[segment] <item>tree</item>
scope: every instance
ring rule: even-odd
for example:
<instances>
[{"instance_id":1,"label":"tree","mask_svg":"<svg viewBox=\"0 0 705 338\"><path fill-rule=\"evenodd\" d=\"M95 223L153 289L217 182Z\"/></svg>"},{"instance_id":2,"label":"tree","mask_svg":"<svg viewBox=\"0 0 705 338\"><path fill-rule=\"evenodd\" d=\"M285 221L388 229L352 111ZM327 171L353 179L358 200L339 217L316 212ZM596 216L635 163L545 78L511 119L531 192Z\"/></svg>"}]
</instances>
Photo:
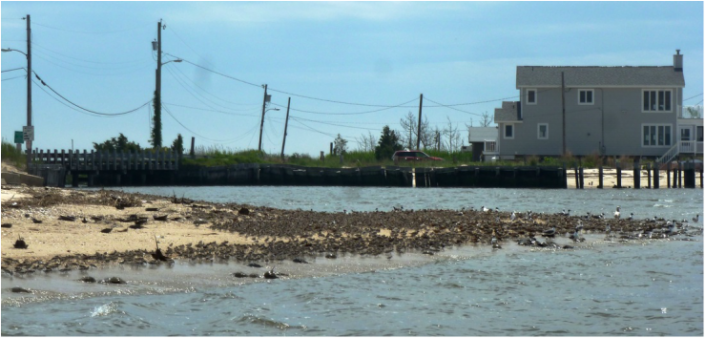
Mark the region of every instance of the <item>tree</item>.
<instances>
[{"instance_id":1,"label":"tree","mask_svg":"<svg viewBox=\"0 0 705 338\"><path fill-rule=\"evenodd\" d=\"M171 148L171 149L179 155L182 155L184 151L183 143L183 139L181 134L180 133L176 136L178 137L173 141Z\"/></svg>"},{"instance_id":2,"label":"tree","mask_svg":"<svg viewBox=\"0 0 705 338\"><path fill-rule=\"evenodd\" d=\"M395 151L402 149L402 147L399 143L399 138L394 131L391 130L387 124L382 130L382 134L379 140L378 144L375 148L375 155L378 160L387 159L391 159L391 158Z\"/></svg>"},{"instance_id":3,"label":"tree","mask_svg":"<svg viewBox=\"0 0 705 338\"><path fill-rule=\"evenodd\" d=\"M400 137L400 143L410 149L415 149L417 142L419 130L418 127L418 117L411 112L409 112L406 116L400 120L402 131L398 136ZM425 148L432 144L434 136L430 129L428 120L425 115L422 119L420 131L421 143Z\"/></svg>"},{"instance_id":4,"label":"tree","mask_svg":"<svg viewBox=\"0 0 705 338\"><path fill-rule=\"evenodd\" d=\"M347 143L348 141L342 138L340 134L339 133L334 141L334 154L337 155L341 155L345 153L347 149Z\"/></svg>"},{"instance_id":5,"label":"tree","mask_svg":"<svg viewBox=\"0 0 705 338\"><path fill-rule=\"evenodd\" d=\"M493 122L493 118L486 112L485 111L482 115L482 119L480 123L480 127L489 127Z\"/></svg>"},{"instance_id":6,"label":"tree","mask_svg":"<svg viewBox=\"0 0 705 338\"><path fill-rule=\"evenodd\" d=\"M154 149L160 149L162 145L161 122L161 104L159 95L157 95L157 91L155 91L153 103L154 112L153 119L153 127L151 133L151 137L150 142Z\"/></svg>"},{"instance_id":7,"label":"tree","mask_svg":"<svg viewBox=\"0 0 705 338\"><path fill-rule=\"evenodd\" d=\"M371 152L375 151L375 147L377 143L372 133L368 131L368 134L366 135L363 134L359 139L355 139L358 144L358 149L365 152Z\"/></svg>"},{"instance_id":8,"label":"tree","mask_svg":"<svg viewBox=\"0 0 705 338\"><path fill-rule=\"evenodd\" d=\"M123 152L121 151L130 152L134 152L140 151L143 149L137 143L129 141L127 137L120 133L117 138L114 137L102 143L93 143L95 151L114 151Z\"/></svg>"},{"instance_id":9,"label":"tree","mask_svg":"<svg viewBox=\"0 0 705 338\"><path fill-rule=\"evenodd\" d=\"M443 134L447 135L447 149L452 153L460 150L463 142L463 140L457 126L453 126L451 120L447 116L448 123L447 127L443 129Z\"/></svg>"}]
</instances>

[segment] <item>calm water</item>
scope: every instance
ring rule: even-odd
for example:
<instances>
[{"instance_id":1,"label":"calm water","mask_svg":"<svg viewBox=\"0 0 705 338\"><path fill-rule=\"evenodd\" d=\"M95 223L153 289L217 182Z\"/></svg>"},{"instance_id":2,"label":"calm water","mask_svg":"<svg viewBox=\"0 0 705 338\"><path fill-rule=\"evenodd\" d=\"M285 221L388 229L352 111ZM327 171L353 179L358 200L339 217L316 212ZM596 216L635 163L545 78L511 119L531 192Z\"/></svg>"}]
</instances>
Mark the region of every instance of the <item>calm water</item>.
<instances>
[{"instance_id":1,"label":"calm water","mask_svg":"<svg viewBox=\"0 0 705 338\"><path fill-rule=\"evenodd\" d=\"M316 277L244 283L227 275L243 268L236 264L197 265L179 264L171 268L90 272L94 276L117 274L135 282L124 286L84 285L75 282L76 276L38 276L24 280L2 277L2 335L211 335L290 336L383 335L521 336L534 335L587 336L625 335L648 336L674 335L703 336L703 237L692 240L647 241L624 245L602 241L599 235L588 237L590 244L573 251L537 251L509 244L497 252L485 247L454 249L426 263L412 254L392 258L412 266L377 268L375 259L344 258L334 261L317 260L308 267ZM299 208L325 211L390 209L397 204L409 209L478 207L553 212L571 208L574 214L589 211L611 213L616 205L640 218L657 215L671 219L689 219L700 212L702 227L703 190L615 190L595 191L471 189L444 189L263 187L176 187L172 188L133 188L123 190L185 197L218 202L233 202L293 209ZM28 296L10 293L8 287L24 284L41 292ZM351 273L336 272L331 263L360 266ZM282 271L295 268L291 266L277 267Z\"/></svg>"}]
</instances>

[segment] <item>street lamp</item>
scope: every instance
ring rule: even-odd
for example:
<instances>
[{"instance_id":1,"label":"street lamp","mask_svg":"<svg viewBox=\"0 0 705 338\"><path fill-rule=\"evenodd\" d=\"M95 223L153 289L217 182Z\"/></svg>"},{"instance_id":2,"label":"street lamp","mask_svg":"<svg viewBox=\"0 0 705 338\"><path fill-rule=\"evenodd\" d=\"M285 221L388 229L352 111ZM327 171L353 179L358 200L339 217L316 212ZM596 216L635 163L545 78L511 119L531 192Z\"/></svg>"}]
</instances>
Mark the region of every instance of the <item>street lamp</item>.
<instances>
[{"instance_id":1,"label":"street lamp","mask_svg":"<svg viewBox=\"0 0 705 338\"><path fill-rule=\"evenodd\" d=\"M26 147L26 169L29 173L31 158L31 150L33 137L32 118L32 105L31 76L32 71L31 64L31 48L30 44L28 40L28 53L23 52L23 51L11 48L2 48L1 51L4 52L18 52L26 56L27 62L27 126L30 131L27 136L27 139L25 139ZM29 32L30 28L29 23L29 14L27 17L27 21L28 39L30 35Z\"/></svg>"},{"instance_id":2,"label":"street lamp","mask_svg":"<svg viewBox=\"0 0 705 338\"><path fill-rule=\"evenodd\" d=\"M174 59L176 60L171 60L163 63L161 64L162 66L168 63L173 62L179 63L183 61L182 59Z\"/></svg>"},{"instance_id":3,"label":"street lamp","mask_svg":"<svg viewBox=\"0 0 705 338\"><path fill-rule=\"evenodd\" d=\"M265 91L265 103L263 107L262 119L261 122L259 140L258 151L261 151L262 137L265 113L268 111L279 111L279 108L268 108L264 109L265 106L266 108L266 103L268 103L267 99L266 88Z\"/></svg>"}]
</instances>

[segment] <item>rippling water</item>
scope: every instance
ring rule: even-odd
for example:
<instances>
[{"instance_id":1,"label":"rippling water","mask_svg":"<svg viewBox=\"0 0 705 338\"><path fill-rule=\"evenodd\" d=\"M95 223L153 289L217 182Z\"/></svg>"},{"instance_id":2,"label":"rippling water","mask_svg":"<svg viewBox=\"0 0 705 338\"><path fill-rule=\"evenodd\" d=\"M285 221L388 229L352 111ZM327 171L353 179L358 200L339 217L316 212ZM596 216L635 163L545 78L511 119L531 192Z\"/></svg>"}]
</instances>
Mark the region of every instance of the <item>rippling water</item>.
<instances>
[{"instance_id":1,"label":"rippling water","mask_svg":"<svg viewBox=\"0 0 705 338\"><path fill-rule=\"evenodd\" d=\"M330 336L345 335L368 336L396 335L528 336L539 335L578 336L632 335L639 336L703 336L703 240L698 236L694 241L674 240L656 240L626 244L608 243L594 238L593 244L569 251L534 250L509 244L497 252L485 247L466 247L444 252L429 263L352 273L317 273L316 277L242 283L226 276L236 268L228 265L198 266L178 265L174 273L185 275L180 285L167 289L158 277L162 272L145 269L128 276L128 280L144 274L152 277L138 285L116 286L92 286L88 296L75 285L75 276L36 277L33 281L46 300L36 301L36 295L9 294L8 287L25 281L3 277L2 335L169 335ZM611 212L615 205L622 205L622 211L644 217L691 218L703 210L702 190L644 190L566 191L479 189L438 189L259 187L211 187L207 188L144 188L123 190L159 194L185 196L194 199L330 211L389 209L394 205L403 205L407 208L457 208L484 205L494 208L553 212L566 208L578 212ZM311 268L322 266L323 262L316 261ZM106 275L112 271L95 271Z\"/></svg>"}]
</instances>

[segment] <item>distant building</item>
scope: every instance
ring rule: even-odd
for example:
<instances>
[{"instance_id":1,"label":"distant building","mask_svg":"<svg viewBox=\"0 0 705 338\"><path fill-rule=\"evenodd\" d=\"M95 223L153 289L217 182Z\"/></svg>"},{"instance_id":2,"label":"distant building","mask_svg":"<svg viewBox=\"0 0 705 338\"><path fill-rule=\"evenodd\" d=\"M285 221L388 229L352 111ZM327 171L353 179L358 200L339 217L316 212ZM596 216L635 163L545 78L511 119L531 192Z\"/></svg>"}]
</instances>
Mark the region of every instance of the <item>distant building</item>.
<instances>
[{"instance_id":1,"label":"distant building","mask_svg":"<svg viewBox=\"0 0 705 338\"><path fill-rule=\"evenodd\" d=\"M517 66L516 87L520 92L520 100L515 102L503 102L501 108L495 109L494 121L498 124L499 135L497 151L501 159L530 156L561 156L564 150L576 156L591 155L649 157L669 161L680 153L703 154L703 130L702 107L682 107L684 83L683 66L683 56L678 49L673 58L673 66L629 66L609 67L587 66ZM693 115L692 111L700 111L700 116ZM561 96L562 81L565 90Z\"/></svg>"},{"instance_id":2,"label":"distant building","mask_svg":"<svg viewBox=\"0 0 705 338\"><path fill-rule=\"evenodd\" d=\"M496 148L498 133L497 127L468 127L468 138L469 146L463 146L463 151L472 151L472 161L489 161L493 157L499 155L496 151L497 147Z\"/></svg>"}]
</instances>

